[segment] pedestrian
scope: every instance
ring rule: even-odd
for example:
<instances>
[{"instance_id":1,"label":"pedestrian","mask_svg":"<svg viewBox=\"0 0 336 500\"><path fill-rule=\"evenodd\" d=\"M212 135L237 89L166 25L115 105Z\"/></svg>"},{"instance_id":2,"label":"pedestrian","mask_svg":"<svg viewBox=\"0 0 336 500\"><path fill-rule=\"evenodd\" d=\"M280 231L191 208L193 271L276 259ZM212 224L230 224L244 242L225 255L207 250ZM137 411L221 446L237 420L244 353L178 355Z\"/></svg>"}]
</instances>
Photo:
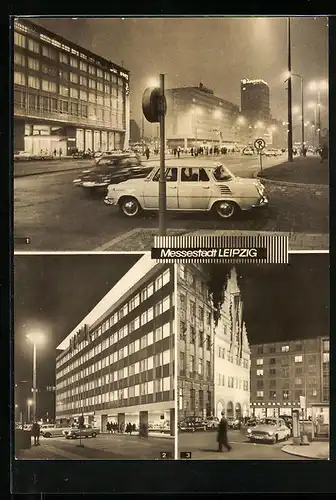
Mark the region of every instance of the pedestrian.
<instances>
[{"instance_id":1,"label":"pedestrian","mask_svg":"<svg viewBox=\"0 0 336 500\"><path fill-rule=\"evenodd\" d=\"M132 431L135 432L136 430L136 425L134 422L132 426Z\"/></svg>"},{"instance_id":2,"label":"pedestrian","mask_svg":"<svg viewBox=\"0 0 336 500\"><path fill-rule=\"evenodd\" d=\"M57 151L55 148L53 153L56 158L57 155Z\"/></svg>"},{"instance_id":3,"label":"pedestrian","mask_svg":"<svg viewBox=\"0 0 336 500\"><path fill-rule=\"evenodd\" d=\"M218 446L218 452L222 452L223 446L224 445L227 449L229 452L233 448L229 445L228 440L227 432L228 430L228 422L225 416L224 412L221 413L222 417L219 423L218 430L217 438Z\"/></svg>"},{"instance_id":4,"label":"pedestrian","mask_svg":"<svg viewBox=\"0 0 336 500\"><path fill-rule=\"evenodd\" d=\"M180 157L180 153L181 151L179 146L177 149L177 155L179 159Z\"/></svg>"},{"instance_id":5,"label":"pedestrian","mask_svg":"<svg viewBox=\"0 0 336 500\"><path fill-rule=\"evenodd\" d=\"M194 149L192 146L190 152L192 157L193 155L194 157Z\"/></svg>"},{"instance_id":6,"label":"pedestrian","mask_svg":"<svg viewBox=\"0 0 336 500\"><path fill-rule=\"evenodd\" d=\"M32 426L32 427L31 431L34 439L34 444L35 446L39 445L40 429L40 425L36 422L34 422Z\"/></svg>"},{"instance_id":7,"label":"pedestrian","mask_svg":"<svg viewBox=\"0 0 336 500\"><path fill-rule=\"evenodd\" d=\"M148 146L145 151L145 154L148 161L150 154L150 152Z\"/></svg>"},{"instance_id":8,"label":"pedestrian","mask_svg":"<svg viewBox=\"0 0 336 500\"><path fill-rule=\"evenodd\" d=\"M328 147L327 145L323 145L320 151L320 156L321 158L320 162L323 163L323 161L328 159Z\"/></svg>"},{"instance_id":9,"label":"pedestrian","mask_svg":"<svg viewBox=\"0 0 336 500\"><path fill-rule=\"evenodd\" d=\"M61 158L62 154L62 150L60 147L59 152L59 158Z\"/></svg>"}]
</instances>

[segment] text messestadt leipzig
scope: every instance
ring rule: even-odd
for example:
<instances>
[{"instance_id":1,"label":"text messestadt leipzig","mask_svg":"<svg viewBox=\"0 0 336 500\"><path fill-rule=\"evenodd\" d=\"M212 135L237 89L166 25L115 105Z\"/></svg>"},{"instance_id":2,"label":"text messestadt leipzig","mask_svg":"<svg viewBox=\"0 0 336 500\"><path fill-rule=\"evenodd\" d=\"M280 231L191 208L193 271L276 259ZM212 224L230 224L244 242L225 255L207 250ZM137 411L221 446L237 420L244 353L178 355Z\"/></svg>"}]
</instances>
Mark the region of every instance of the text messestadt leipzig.
<instances>
[{"instance_id":1,"label":"text messestadt leipzig","mask_svg":"<svg viewBox=\"0 0 336 500\"><path fill-rule=\"evenodd\" d=\"M233 258L231 257L240 258L254 258L258 257L258 250L255 248L224 248L202 249L173 249L163 248L160 252L160 258L213 258Z\"/></svg>"}]
</instances>

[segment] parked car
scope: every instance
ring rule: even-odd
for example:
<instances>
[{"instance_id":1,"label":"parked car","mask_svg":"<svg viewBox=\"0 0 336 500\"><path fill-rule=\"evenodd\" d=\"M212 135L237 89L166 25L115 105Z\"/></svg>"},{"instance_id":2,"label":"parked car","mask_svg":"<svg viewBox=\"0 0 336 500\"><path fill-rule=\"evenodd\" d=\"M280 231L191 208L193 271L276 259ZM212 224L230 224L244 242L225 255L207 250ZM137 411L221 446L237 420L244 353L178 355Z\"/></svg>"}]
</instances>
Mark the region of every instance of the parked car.
<instances>
[{"instance_id":1,"label":"parked car","mask_svg":"<svg viewBox=\"0 0 336 500\"><path fill-rule=\"evenodd\" d=\"M80 437L84 437L86 438L91 437L95 438L99 433L100 432L98 428L93 427L90 425L85 425L82 429L77 426L63 431L63 435L68 439L75 439Z\"/></svg>"},{"instance_id":2,"label":"parked car","mask_svg":"<svg viewBox=\"0 0 336 500\"><path fill-rule=\"evenodd\" d=\"M247 155L251 156L255 154L254 153L253 149L249 148L244 148L242 152L243 155Z\"/></svg>"},{"instance_id":3,"label":"parked car","mask_svg":"<svg viewBox=\"0 0 336 500\"><path fill-rule=\"evenodd\" d=\"M265 441L273 443L277 442L281 440L285 440L289 438L291 433L284 420L280 418L265 418L259 422L256 426L247 429L247 435L248 439L252 442L259 441Z\"/></svg>"},{"instance_id":4,"label":"parked car","mask_svg":"<svg viewBox=\"0 0 336 500\"><path fill-rule=\"evenodd\" d=\"M181 421L180 420L179 427L178 425L180 431L185 431L194 432L199 430L203 430L203 431L207 430L207 421L201 417L193 416L189 417L187 417Z\"/></svg>"},{"instance_id":5,"label":"parked car","mask_svg":"<svg viewBox=\"0 0 336 500\"><path fill-rule=\"evenodd\" d=\"M94 164L90 169L83 170L79 178L74 179L73 184L84 188L91 193L95 191L106 190L108 185L113 185L129 179L138 178L145 178L152 169L152 167L148 167L143 165L138 157L134 154L103 154Z\"/></svg>"},{"instance_id":6,"label":"parked car","mask_svg":"<svg viewBox=\"0 0 336 500\"><path fill-rule=\"evenodd\" d=\"M62 436L65 429L64 427L59 424L42 424L41 428L40 429L40 434L46 438L49 438L58 436Z\"/></svg>"},{"instance_id":7,"label":"parked car","mask_svg":"<svg viewBox=\"0 0 336 500\"><path fill-rule=\"evenodd\" d=\"M165 175L166 179L167 207L168 211L207 212L214 211L221 219L227 219L233 216L239 209L243 211L258 207L266 206L269 200L265 195L265 188L259 179L253 179L236 177L229 169L221 164L215 164L211 166L202 166L198 163L186 163L186 166L174 166L166 168ZM154 167L147 177L142 179L133 179L122 182L117 185L109 185L105 203L109 205L118 206L123 214L128 217L137 216L142 210L149 211L155 211L159 209L159 187L160 167Z\"/></svg>"},{"instance_id":8,"label":"parked car","mask_svg":"<svg viewBox=\"0 0 336 500\"><path fill-rule=\"evenodd\" d=\"M14 153L13 157L14 161L31 161L33 158L32 154L28 152L24 151L18 151Z\"/></svg>"},{"instance_id":9,"label":"parked car","mask_svg":"<svg viewBox=\"0 0 336 500\"><path fill-rule=\"evenodd\" d=\"M206 420L207 429L216 429L218 427L219 423L219 418L217 417L213 417L207 417Z\"/></svg>"},{"instance_id":10,"label":"parked car","mask_svg":"<svg viewBox=\"0 0 336 500\"><path fill-rule=\"evenodd\" d=\"M80 151L73 153L72 156L73 159L92 159L93 157L93 153L90 151Z\"/></svg>"},{"instance_id":11,"label":"parked car","mask_svg":"<svg viewBox=\"0 0 336 500\"><path fill-rule=\"evenodd\" d=\"M236 429L240 429L242 423L240 418L236 418L230 417L226 420L228 420L228 424L229 428Z\"/></svg>"}]
</instances>

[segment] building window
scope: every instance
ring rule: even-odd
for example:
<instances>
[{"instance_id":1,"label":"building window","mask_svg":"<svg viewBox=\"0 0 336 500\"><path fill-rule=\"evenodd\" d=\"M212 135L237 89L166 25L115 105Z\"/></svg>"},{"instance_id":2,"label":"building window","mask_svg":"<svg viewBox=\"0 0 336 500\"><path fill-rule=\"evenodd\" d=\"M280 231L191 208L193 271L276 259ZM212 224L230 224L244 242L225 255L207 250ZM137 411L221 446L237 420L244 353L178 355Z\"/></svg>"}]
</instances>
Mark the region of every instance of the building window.
<instances>
[{"instance_id":1,"label":"building window","mask_svg":"<svg viewBox=\"0 0 336 500\"><path fill-rule=\"evenodd\" d=\"M211 350L211 339L210 335L207 335L206 338L206 348L207 350Z\"/></svg>"},{"instance_id":2,"label":"building window","mask_svg":"<svg viewBox=\"0 0 336 500\"><path fill-rule=\"evenodd\" d=\"M258 369L257 372L257 376L263 376L264 372L264 370L262 369Z\"/></svg>"},{"instance_id":3,"label":"building window","mask_svg":"<svg viewBox=\"0 0 336 500\"><path fill-rule=\"evenodd\" d=\"M68 55L61 52L59 55L59 60L60 62L65 64L69 64L69 57Z\"/></svg>"},{"instance_id":4,"label":"building window","mask_svg":"<svg viewBox=\"0 0 336 500\"><path fill-rule=\"evenodd\" d=\"M97 90L102 92L104 91L104 87L103 83L98 81L97 84Z\"/></svg>"},{"instance_id":5,"label":"building window","mask_svg":"<svg viewBox=\"0 0 336 500\"><path fill-rule=\"evenodd\" d=\"M94 89L96 89L96 81L92 79L89 78L88 83L89 88Z\"/></svg>"},{"instance_id":6,"label":"building window","mask_svg":"<svg viewBox=\"0 0 336 500\"><path fill-rule=\"evenodd\" d=\"M87 101L87 92L82 90L80 90L80 99L86 101Z\"/></svg>"},{"instance_id":7,"label":"building window","mask_svg":"<svg viewBox=\"0 0 336 500\"><path fill-rule=\"evenodd\" d=\"M74 83L78 83L79 78L77 74L76 73L70 72L70 82Z\"/></svg>"},{"instance_id":8,"label":"building window","mask_svg":"<svg viewBox=\"0 0 336 500\"><path fill-rule=\"evenodd\" d=\"M80 85L85 86L87 86L87 78L81 75L80 76Z\"/></svg>"},{"instance_id":9,"label":"building window","mask_svg":"<svg viewBox=\"0 0 336 500\"><path fill-rule=\"evenodd\" d=\"M298 351L302 351L302 348L303 346L301 342L296 342L295 345L295 350Z\"/></svg>"},{"instance_id":10,"label":"building window","mask_svg":"<svg viewBox=\"0 0 336 500\"><path fill-rule=\"evenodd\" d=\"M31 69L35 71L39 71L40 66L40 62L36 59L35 59L28 57L28 68Z\"/></svg>"},{"instance_id":11,"label":"building window","mask_svg":"<svg viewBox=\"0 0 336 500\"><path fill-rule=\"evenodd\" d=\"M25 48L26 46L26 37L20 33L14 32L14 44L21 47Z\"/></svg>"},{"instance_id":12,"label":"building window","mask_svg":"<svg viewBox=\"0 0 336 500\"><path fill-rule=\"evenodd\" d=\"M40 51L40 46L38 42L34 40L30 39L28 39L28 50L33 51L31 52L39 53Z\"/></svg>"},{"instance_id":13,"label":"building window","mask_svg":"<svg viewBox=\"0 0 336 500\"><path fill-rule=\"evenodd\" d=\"M181 320L180 323L180 339L182 340L186 340L186 324L185 322Z\"/></svg>"},{"instance_id":14,"label":"building window","mask_svg":"<svg viewBox=\"0 0 336 500\"><path fill-rule=\"evenodd\" d=\"M185 266L181 264L179 267L179 274L182 279L185 279Z\"/></svg>"},{"instance_id":15,"label":"building window","mask_svg":"<svg viewBox=\"0 0 336 500\"><path fill-rule=\"evenodd\" d=\"M264 392L262 391L257 391L257 398L263 398L264 394Z\"/></svg>"},{"instance_id":16,"label":"building window","mask_svg":"<svg viewBox=\"0 0 336 500\"><path fill-rule=\"evenodd\" d=\"M104 100L103 96L99 95L97 95L97 104L100 105L104 105Z\"/></svg>"},{"instance_id":17,"label":"building window","mask_svg":"<svg viewBox=\"0 0 336 500\"><path fill-rule=\"evenodd\" d=\"M79 90L75 88L70 88L70 97L78 99L79 95Z\"/></svg>"},{"instance_id":18,"label":"building window","mask_svg":"<svg viewBox=\"0 0 336 500\"><path fill-rule=\"evenodd\" d=\"M276 351L276 346L270 346L269 349L269 353L275 353Z\"/></svg>"},{"instance_id":19,"label":"building window","mask_svg":"<svg viewBox=\"0 0 336 500\"><path fill-rule=\"evenodd\" d=\"M206 361L206 375L207 379L210 379L211 377L211 366L210 361Z\"/></svg>"},{"instance_id":20,"label":"building window","mask_svg":"<svg viewBox=\"0 0 336 500\"><path fill-rule=\"evenodd\" d=\"M42 90L45 91L49 92L53 92L55 93L57 89L56 88L56 83L48 80L42 80Z\"/></svg>"},{"instance_id":21,"label":"building window","mask_svg":"<svg viewBox=\"0 0 336 500\"><path fill-rule=\"evenodd\" d=\"M196 340L196 332L194 327L192 326L190 326L190 342L193 344L195 344Z\"/></svg>"},{"instance_id":22,"label":"building window","mask_svg":"<svg viewBox=\"0 0 336 500\"><path fill-rule=\"evenodd\" d=\"M43 56L54 60L57 59L57 54L55 50L47 46L42 45L42 54Z\"/></svg>"},{"instance_id":23,"label":"building window","mask_svg":"<svg viewBox=\"0 0 336 500\"><path fill-rule=\"evenodd\" d=\"M274 358L270 358L270 365L272 365L276 364L276 359Z\"/></svg>"},{"instance_id":24,"label":"building window","mask_svg":"<svg viewBox=\"0 0 336 500\"><path fill-rule=\"evenodd\" d=\"M186 300L184 295L182 294L180 294L180 309L184 311L185 311L186 307Z\"/></svg>"},{"instance_id":25,"label":"building window","mask_svg":"<svg viewBox=\"0 0 336 500\"><path fill-rule=\"evenodd\" d=\"M94 66L90 65L89 65L88 69L90 74L93 75L97 74L96 73L96 68Z\"/></svg>"},{"instance_id":26,"label":"building window","mask_svg":"<svg viewBox=\"0 0 336 500\"><path fill-rule=\"evenodd\" d=\"M28 86L35 89L40 89L40 82L39 78L31 76L28 76Z\"/></svg>"},{"instance_id":27,"label":"building window","mask_svg":"<svg viewBox=\"0 0 336 500\"><path fill-rule=\"evenodd\" d=\"M272 399L276 399L276 391L269 391L269 398Z\"/></svg>"},{"instance_id":28,"label":"building window","mask_svg":"<svg viewBox=\"0 0 336 500\"><path fill-rule=\"evenodd\" d=\"M324 352L323 355L323 363L329 363L329 352Z\"/></svg>"},{"instance_id":29,"label":"building window","mask_svg":"<svg viewBox=\"0 0 336 500\"><path fill-rule=\"evenodd\" d=\"M69 96L69 88L65 86L61 85L59 87L59 93L64 96Z\"/></svg>"},{"instance_id":30,"label":"building window","mask_svg":"<svg viewBox=\"0 0 336 500\"><path fill-rule=\"evenodd\" d=\"M258 346L257 351L258 354L263 354L263 346Z\"/></svg>"},{"instance_id":31,"label":"building window","mask_svg":"<svg viewBox=\"0 0 336 500\"><path fill-rule=\"evenodd\" d=\"M283 389L282 394L283 399L287 399L285 400L289 399L289 390L284 390Z\"/></svg>"},{"instance_id":32,"label":"building window","mask_svg":"<svg viewBox=\"0 0 336 500\"><path fill-rule=\"evenodd\" d=\"M301 385L302 385L302 379L300 378L295 378L295 384L296 386Z\"/></svg>"},{"instance_id":33,"label":"building window","mask_svg":"<svg viewBox=\"0 0 336 500\"><path fill-rule=\"evenodd\" d=\"M190 356L190 362L189 366L190 376L192 377L194 376L195 368L195 357L191 355Z\"/></svg>"},{"instance_id":34,"label":"building window","mask_svg":"<svg viewBox=\"0 0 336 500\"><path fill-rule=\"evenodd\" d=\"M203 374L203 359L201 358L199 358L198 363L198 374L202 376Z\"/></svg>"},{"instance_id":35,"label":"building window","mask_svg":"<svg viewBox=\"0 0 336 500\"><path fill-rule=\"evenodd\" d=\"M196 317L196 305L194 301L190 300L190 314L191 320L194 320Z\"/></svg>"},{"instance_id":36,"label":"building window","mask_svg":"<svg viewBox=\"0 0 336 500\"><path fill-rule=\"evenodd\" d=\"M108 81L110 81L110 73L106 72L104 74L104 78Z\"/></svg>"},{"instance_id":37,"label":"building window","mask_svg":"<svg viewBox=\"0 0 336 500\"><path fill-rule=\"evenodd\" d=\"M301 363L302 361L302 355L298 356L295 356L295 363Z\"/></svg>"},{"instance_id":38,"label":"building window","mask_svg":"<svg viewBox=\"0 0 336 500\"><path fill-rule=\"evenodd\" d=\"M269 386L273 388L276 387L276 381L275 379L271 379L270 381L269 379Z\"/></svg>"},{"instance_id":39,"label":"building window","mask_svg":"<svg viewBox=\"0 0 336 500\"><path fill-rule=\"evenodd\" d=\"M104 90L106 94L110 94L110 86L109 85L105 85L104 88Z\"/></svg>"},{"instance_id":40,"label":"building window","mask_svg":"<svg viewBox=\"0 0 336 500\"><path fill-rule=\"evenodd\" d=\"M281 347L281 351L284 352L289 352L290 348L290 347L289 345L285 345Z\"/></svg>"},{"instance_id":41,"label":"building window","mask_svg":"<svg viewBox=\"0 0 336 500\"><path fill-rule=\"evenodd\" d=\"M79 67L81 71L82 71L86 72L87 70L87 63L82 61L80 61Z\"/></svg>"},{"instance_id":42,"label":"building window","mask_svg":"<svg viewBox=\"0 0 336 500\"><path fill-rule=\"evenodd\" d=\"M89 95L89 102L91 102L95 103L96 101L96 96L95 94L90 92Z\"/></svg>"},{"instance_id":43,"label":"building window","mask_svg":"<svg viewBox=\"0 0 336 500\"><path fill-rule=\"evenodd\" d=\"M258 358L256 362L257 365L263 365L263 358Z\"/></svg>"},{"instance_id":44,"label":"building window","mask_svg":"<svg viewBox=\"0 0 336 500\"><path fill-rule=\"evenodd\" d=\"M24 73L14 71L14 83L18 85L26 85L26 78Z\"/></svg>"},{"instance_id":45,"label":"building window","mask_svg":"<svg viewBox=\"0 0 336 500\"><path fill-rule=\"evenodd\" d=\"M257 387L258 389L262 389L264 385L264 384L263 380L259 380L261 379L257 380Z\"/></svg>"},{"instance_id":46,"label":"building window","mask_svg":"<svg viewBox=\"0 0 336 500\"><path fill-rule=\"evenodd\" d=\"M21 66L25 66L25 56L23 54L16 52L14 54L14 63Z\"/></svg>"},{"instance_id":47,"label":"building window","mask_svg":"<svg viewBox=\"0 0 336 500\"><path fill-rule=\"evenodd\" d=\"M185 354L184 352L180 352L180 368L179 366L180 375L185 375Z\"/></svg>"},{"instance_id":48,"label":"building window","mask_svg":"<svg viewBox=\"0 0 336 500\"><path fill-rule=\"evenodd\" d=\"M301 367L296 367L295 370L295 374L297 375L301 375L303 372L303 368Z\"/></svg>"},{"instance_id":49,"label":"building window","mask_svg":"<svg viewBox=\"0 0 336 500\"><path fill-rule=\"evenodd\" d=\"M59 74L60 78L60 79L64 80L69 81L69 73L68 71L60 70Z\"/></svg>"},{"instance_id":50,"label":"building window","mask_svg":"<svg viewBox=\"0 0 336 500\"><path fill-rule=\"evenodd\" d=\"M329 352L330 350L330 341L328 340L323 340L323 351L325 352Z\"/></svg>"},{"instance_id":51,"label":"building window","mask_svg":"<svg viewBox=\"0 0 336 500\"><path fill-rule=\"evenodd\" d=\"M79 63L77 58L73 57L70 57L70 66L77 68L78 68Z\"/></svg>"}]
</instances>

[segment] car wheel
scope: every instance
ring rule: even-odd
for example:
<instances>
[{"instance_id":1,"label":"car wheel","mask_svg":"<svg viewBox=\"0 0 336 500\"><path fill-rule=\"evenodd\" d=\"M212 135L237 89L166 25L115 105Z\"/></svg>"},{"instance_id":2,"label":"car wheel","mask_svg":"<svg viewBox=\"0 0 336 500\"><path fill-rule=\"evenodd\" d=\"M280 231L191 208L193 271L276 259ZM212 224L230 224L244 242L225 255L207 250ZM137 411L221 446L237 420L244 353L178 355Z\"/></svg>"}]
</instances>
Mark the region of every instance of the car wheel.
<instances>
[{"instance_id":1,"label":"car wheel","mask_svg":"<svg viewBox=\"0 0 336 500\"><path fill-rule=\"evenodd\" d=\"M96 433L92 433L92 437L94 438L98 435Z\"/></svg>"},{"instance_id":2,"label":"car wheel","mask_svg":"<svg viewBox=\"0 0 336 500\"><path fill-rule=\"evenodd\" d=\"M277 443L279 440L279 438L277 434L275 437L275 442Z\"/></svg>"},{"instance_id":3,"label":"car wheel","mask_svg":"<svg viewBox=\"0 0 336 500\"><path fill-rule=\"evenodd\" d=\"M119 202L120 209L123 213L125 215L128 217L134 217L138 215L141 209L140 205L138 201L136 198L130 197L125 197Z\"/></svg>"},{"instance_id":4,"label":"car wheel","mask_svg":"<svg viewBox=\"0 0 336 500\"><path fill-rule=\"evenodd\" d=\"M45 432L44 437L49 438L51 437L51 434L50 433L46 433Z\"/></svg>"},{"instance_id":5,"label":"car wheel","mask_svg":"<svg viewBox=\"0 0 336 500\"><path fill-rule=\"evenodd\" d=\"M221 202L217 202L214 206L214 209L216 213L220 218L224 219L228 219L232 217L236 211L237 207L235 203L228 201L219 201Z\"/></svg>"}]
</instances>

